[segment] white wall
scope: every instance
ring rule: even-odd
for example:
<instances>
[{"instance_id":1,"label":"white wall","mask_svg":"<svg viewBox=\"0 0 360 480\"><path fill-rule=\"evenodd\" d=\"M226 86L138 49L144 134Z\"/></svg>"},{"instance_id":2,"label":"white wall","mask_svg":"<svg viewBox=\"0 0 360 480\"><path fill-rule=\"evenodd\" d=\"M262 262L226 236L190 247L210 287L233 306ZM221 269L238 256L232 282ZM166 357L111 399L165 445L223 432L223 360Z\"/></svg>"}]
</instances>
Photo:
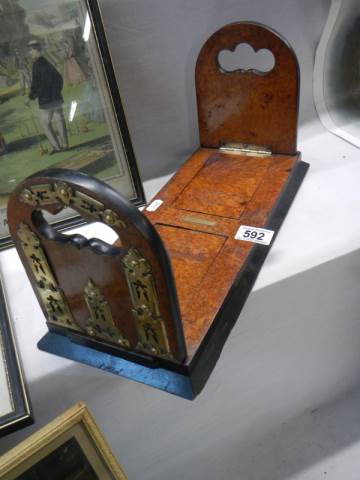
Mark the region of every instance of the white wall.
<instances>
[{"instance_id":1,"label":"white wall","mask_svg":"<svg viewBox=\"0 0 360 480\"><path fill-rule=\"evenodd\" d=\"M225 24L242 20L251 20L267 24L281 33L291 44L299 59L301 71L301 97L300 120L304 123L315 117L312 95L312 72L315 47L319 40L331 0L116 0L100 0L107 35L128 123L140 169L144 179L152 178L176 169L198 145L197 117L194 84L194 66L201 46L210 35Z\"/></svg>"}]
</instances>

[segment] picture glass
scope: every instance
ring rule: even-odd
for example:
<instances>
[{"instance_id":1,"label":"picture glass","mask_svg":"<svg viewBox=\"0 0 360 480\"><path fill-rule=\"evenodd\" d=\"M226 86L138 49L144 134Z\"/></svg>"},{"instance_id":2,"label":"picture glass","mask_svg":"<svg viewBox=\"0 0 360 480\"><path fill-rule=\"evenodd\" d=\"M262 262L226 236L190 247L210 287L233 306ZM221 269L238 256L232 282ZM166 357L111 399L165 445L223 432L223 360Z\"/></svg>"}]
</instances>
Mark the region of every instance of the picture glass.
<instances>
[{"instance_id":1,"label":"picture glass","mask_svg":"<svg viewBox=\"0 0 360 480\"><path fill-rule=\"evenodd\" d=\"M81 448L77 440L73 437L57 448L47 456L32 466L25 472L18 476L16 480L48 480L50 475L53 480L100 480Z\"/></svg>"},{"instance_id":2,"label":"picture glass","mask_svg":"<svg viewBox=\"0 0 360 480\"><path fill-rule=\"evenodd\" d=\"M8 373L6 362L5 352L5 348L0 329L0 418L10 414L13 410L10 391Z\"/></svg>"},{"instance_id":3,"label":"picture glass","mask_svg":"<svg viewBox=\"0 0 360 480\"><path fill-rule=\"evenodd\" d=\"M94 442L94 440L82 423L80 421L58 436L54 429L53 438L44 443L31 446L32 452L29 457L25 459L19 458L17 464L5 476L3 480L113 480L126 477L112 472L109 468L108 460L98 448Z\"/></svg>"},{"instance_id":4,"label":"picture glass","mask_svg":"<svg viewBox=\"0 0 360 480\"><path fill-rule=\"evenodd\" d=\"M94 25L94 20L85 0L0 0L0 229L0 239L8 235L6 207L8 197L16 185L30 174L49 167L67 168L84 172L107 182L130 200L136 199L136 191L124 145L124 139L120 131L119 119L114 108ZM69 216L69 212L63 211L63 218Z\"/></svg>"}]
</instances>

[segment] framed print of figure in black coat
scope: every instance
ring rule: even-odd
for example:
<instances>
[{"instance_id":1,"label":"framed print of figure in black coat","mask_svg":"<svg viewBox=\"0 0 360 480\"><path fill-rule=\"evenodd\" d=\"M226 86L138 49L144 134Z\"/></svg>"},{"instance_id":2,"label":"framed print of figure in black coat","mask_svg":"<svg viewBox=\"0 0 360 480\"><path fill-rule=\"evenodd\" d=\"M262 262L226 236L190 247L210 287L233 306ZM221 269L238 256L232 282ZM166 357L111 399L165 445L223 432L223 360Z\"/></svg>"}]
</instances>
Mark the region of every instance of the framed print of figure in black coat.
<instances>
[{"instance_id":1,"label":"framed print of figure in black coat","mask_svg":"<svg viewBox=\"0 0 360 480\"><path fill-rule=\"evenodd\" d=\"M9 196L20 181L36 172L51 167L63 168L89 174L106 182L138 207L146 203L112 64L97 0L8 0L0 9L0 218L0 249L12 245L7 225L6 205ZM60 229L74 226L84 221L71 208L64 208L56 222L49 217L49 221Z\"/></svg>"}]
</instances>

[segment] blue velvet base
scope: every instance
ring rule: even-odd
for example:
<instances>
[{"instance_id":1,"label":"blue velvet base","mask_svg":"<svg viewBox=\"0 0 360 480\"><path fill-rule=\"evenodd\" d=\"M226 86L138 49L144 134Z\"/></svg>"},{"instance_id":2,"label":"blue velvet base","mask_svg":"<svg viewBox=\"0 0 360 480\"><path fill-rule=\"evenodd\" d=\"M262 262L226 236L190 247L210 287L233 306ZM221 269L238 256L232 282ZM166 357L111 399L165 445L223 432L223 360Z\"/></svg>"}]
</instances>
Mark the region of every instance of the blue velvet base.
<instances>
[{"instance_id":1,"label":"blue velvet base","mask_svg":"<svg viewBox=\"0 0 360 480\"><path fill-rule=\"evenodd\" d=\"M160 368L155 369L143 366L110 354L101 352L88 347L73 343L65 336L49 332L39 341L38 346L39 349L68 359L107 371L115 374L159 389L190 400L195 397L191 384L190 378L175 372L170 371Z\"/></svg>"}]
</instances>

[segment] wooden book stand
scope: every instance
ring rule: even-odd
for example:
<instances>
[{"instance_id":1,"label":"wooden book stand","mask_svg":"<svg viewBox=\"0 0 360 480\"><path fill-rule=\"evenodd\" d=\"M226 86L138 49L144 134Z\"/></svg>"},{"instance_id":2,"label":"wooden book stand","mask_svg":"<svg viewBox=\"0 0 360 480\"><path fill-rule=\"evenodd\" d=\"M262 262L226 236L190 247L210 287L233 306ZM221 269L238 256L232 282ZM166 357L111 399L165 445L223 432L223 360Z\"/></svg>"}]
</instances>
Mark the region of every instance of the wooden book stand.
<instances>
[{"instance_id":1,"label":"wooden book stand","mask_svg":"<svg viewBox=\"0 0 360 480\"><path fill-rule=\"evenodd\" d=\"M251 23L237 23L226 26L210 37L201 50L196 67L196 82L201 146L150 203L143 214L109 186L84 174L57 169L40 172L26 179L11 196L8 208L8 218L12 237L45 315L50 333L39 342L40 348L138 380L188 398L196 396L205 384L246 299L269 249L268 245L260 245L234 238L240 226L263 227L277 232L308 167L301 159L296 149L299 79L298 65L294 52L280 36L266 27ZM44 220L41 209L55 214L69 205L87 220L104 222L115 230L119 239L113 246L100 240L59 233ZM237 70L231 73L221 70L218 61L219 52L224 49L233 50L240 43L250 44L256 50L269 49L275 57L275 66L266 74L253 70Z\"/></svg>"}]
</instances>

